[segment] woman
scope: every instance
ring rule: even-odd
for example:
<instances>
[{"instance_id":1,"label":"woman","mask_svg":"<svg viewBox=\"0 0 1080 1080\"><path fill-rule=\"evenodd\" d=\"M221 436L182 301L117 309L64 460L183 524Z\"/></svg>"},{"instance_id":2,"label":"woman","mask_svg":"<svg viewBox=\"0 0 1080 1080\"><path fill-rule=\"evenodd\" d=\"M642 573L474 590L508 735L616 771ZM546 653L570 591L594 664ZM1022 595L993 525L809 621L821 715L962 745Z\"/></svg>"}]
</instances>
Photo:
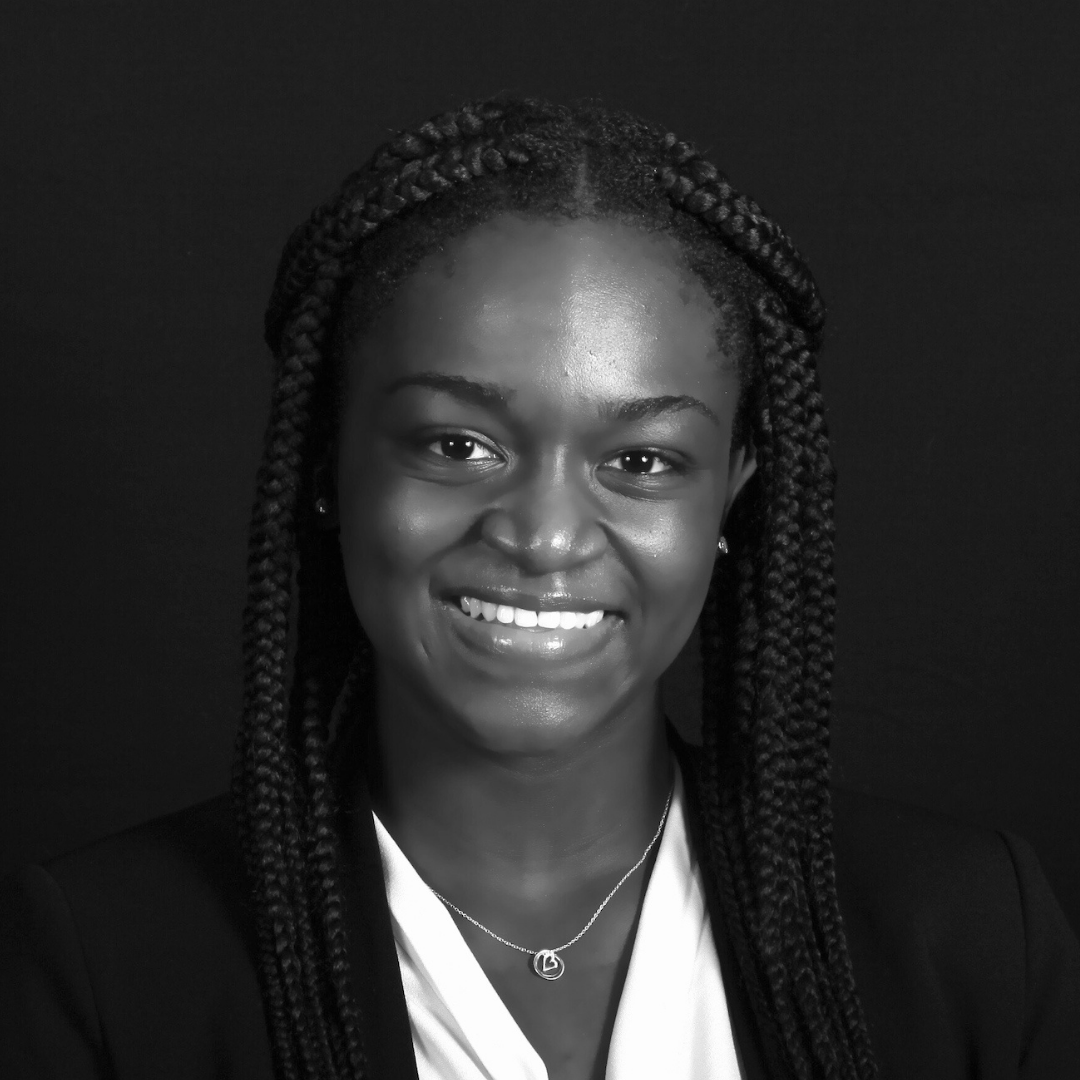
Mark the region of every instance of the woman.
<instances>
[{"instance_id":1,"label":"woman","mask_svg":"<svg viewBox=\"0 0 1080 1080\"><path fill-rule=\"evenodd\" d=\"M596 108L500 100L441 116L390 142L289 240L265 323L278 366L250 539L246 698L230 805L219 799L25 873L10 903L4 1076L453 1077L1058 1077L1080 1065L1080 952L1026 844L829 788L828 722L833 620L832 473L815 364L825 313L809 271L781 229L687 145L638 119ZM698 625L703 659L702 746L688 745L663 719L657 681Z\"/></svg>"}]
</instances>

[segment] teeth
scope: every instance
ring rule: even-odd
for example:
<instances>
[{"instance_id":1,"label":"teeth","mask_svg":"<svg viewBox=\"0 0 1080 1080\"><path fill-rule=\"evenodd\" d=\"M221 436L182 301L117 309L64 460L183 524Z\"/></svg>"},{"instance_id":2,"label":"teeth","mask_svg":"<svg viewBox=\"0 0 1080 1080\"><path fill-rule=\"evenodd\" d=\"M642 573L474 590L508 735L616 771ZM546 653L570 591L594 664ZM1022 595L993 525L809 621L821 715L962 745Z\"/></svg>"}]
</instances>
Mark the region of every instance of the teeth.
<instances>
[{"instance_id":1,"label":"teeth","mask_svg":"<svg viewBox=\"0 0 1080 1080\"><path fill-rule=\"evenodd\" d=\"M475 619L528 628L557 629L583 629L595 626L603 619L604 613L602 609L589 612L551 611L538 611L484 602L472 597L462 596L458 601L464 613Z\"/></svg>"}]
</instances>

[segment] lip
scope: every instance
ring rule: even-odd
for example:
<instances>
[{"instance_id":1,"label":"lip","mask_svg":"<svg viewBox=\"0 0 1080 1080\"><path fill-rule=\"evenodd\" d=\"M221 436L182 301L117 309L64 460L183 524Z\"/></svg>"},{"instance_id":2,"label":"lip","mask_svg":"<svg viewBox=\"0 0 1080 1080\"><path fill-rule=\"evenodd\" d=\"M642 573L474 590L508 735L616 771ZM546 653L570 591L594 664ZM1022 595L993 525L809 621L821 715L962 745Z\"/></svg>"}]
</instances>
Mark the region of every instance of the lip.
<instances>
[{"instance_id":1,"label":"lip","mask_svg":"<svg viewBox=\"0 0 1080 1080\"><path fill-rule=\"evenodd\" d=\"M456 605L462 596L470 597L486 602L537 611L566 611L585 612L604 610L605 616L622 614L619 608L608 600L592 594L558 592L538 593L528 593L519 590L478 585L467 585L447 589L440 592L440 599Z\"/></svg>"},{"instance_id":2,"label":"lip","mask_svg":"<svg viewBox=\"0 0 1080 1080\"><path fill-rule=\"evenodd\" d=\"M521 662L531 666L591 660L611 643L623 621L619 615L606 613L596 626L565 630L560 628L544 629L521 627L473 618L462 611L457 600L448 597L439 607L452 637L476 660ZM511 593L521 599L517 603L492 599L487 602L504 602L523 607L536 603L536 598ZM568 604L553 610L582 610ZM484 600L486 594L464 593ZM574 598L573 603L580 603L583 598ZM601 605L594 604L591 610L598 610Z\"/></svg>"}]
</instances>

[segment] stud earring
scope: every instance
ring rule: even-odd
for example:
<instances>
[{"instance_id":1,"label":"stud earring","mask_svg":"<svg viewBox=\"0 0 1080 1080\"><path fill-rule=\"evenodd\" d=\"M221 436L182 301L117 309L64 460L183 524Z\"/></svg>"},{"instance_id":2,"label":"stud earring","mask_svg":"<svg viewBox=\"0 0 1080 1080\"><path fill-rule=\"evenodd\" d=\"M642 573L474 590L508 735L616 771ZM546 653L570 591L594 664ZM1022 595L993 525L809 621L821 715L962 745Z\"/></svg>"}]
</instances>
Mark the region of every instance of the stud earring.
<instances>
[{"instance_id":1,"label":"stud earring","mask_svg":"<svg viewBox=\"0 0 1080 1080\"><path fill-rule=\"evenodd\" d=\"M729 548L725 537L721 535L717 547L720 554L724 555L728 554Z\"/></svg>"},{"instance_id":2,"label":"stud earring","mask_svg":"<svg viewBox=\"0 0 1080 1080\"><path fill-rule=\"evenodd\" d=\"M325 532L335 531L339 528L339 524L336 510L332 497L320 496L312 504L316 527Z\"/></svg>"}]
</instances>

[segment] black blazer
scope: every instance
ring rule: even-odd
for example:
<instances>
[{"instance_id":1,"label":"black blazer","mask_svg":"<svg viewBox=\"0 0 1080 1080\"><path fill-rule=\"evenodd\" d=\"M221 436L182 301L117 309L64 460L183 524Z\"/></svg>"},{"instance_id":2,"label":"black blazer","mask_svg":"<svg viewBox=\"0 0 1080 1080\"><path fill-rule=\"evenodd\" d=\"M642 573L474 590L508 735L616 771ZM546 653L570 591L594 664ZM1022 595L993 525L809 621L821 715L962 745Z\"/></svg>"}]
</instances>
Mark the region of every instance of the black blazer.
<instances>
[{"instance_id":1,"label":"black blazer","mask_svg":"<svg viewBox=\"0 0 1080 1080\"><path fill-rule=\"evenodd\" d=\"M222 797L112 837L42 866L32 866L7 883L0 914L0 1076L5 1080L102 1080L270 1080L271 1059L254 961L254 934L229 803ZM858 986L883 1078L931 1080L1063 1080L1080 1076L1080 949L1027 843L1014 836L971 828L911 807L841 790L834 792L836 857L840 899ZM376 1078L416 1078L409 1026L370 809L362 805L347 820L345 883L354 984L365 1018L365 1039ZM734 1032L749 1080L771 1080L780 1075L757 1031L713 896L710 907ZM686 766L691 749L676 747Z\"/></svg>"}]
</instances>

